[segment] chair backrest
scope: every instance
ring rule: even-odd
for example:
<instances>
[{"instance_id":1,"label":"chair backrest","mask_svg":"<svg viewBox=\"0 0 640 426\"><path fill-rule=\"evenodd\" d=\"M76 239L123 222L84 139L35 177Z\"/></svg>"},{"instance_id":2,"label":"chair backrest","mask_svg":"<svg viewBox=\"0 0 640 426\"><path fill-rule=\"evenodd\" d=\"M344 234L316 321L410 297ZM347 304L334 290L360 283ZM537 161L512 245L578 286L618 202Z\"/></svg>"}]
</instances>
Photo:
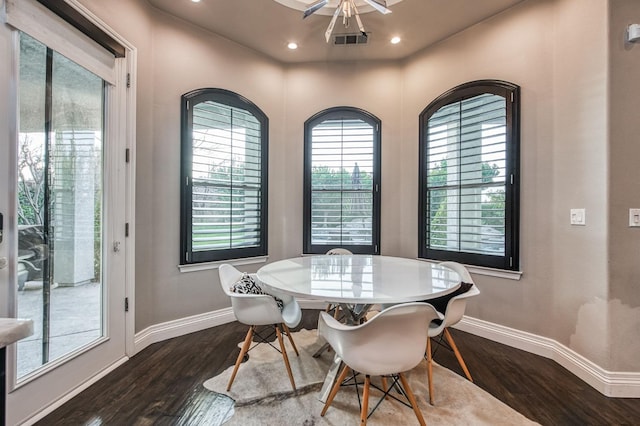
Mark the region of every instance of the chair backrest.
<instances>
[{"instance_id":1,"label":"chair backrest","mask_svg":"<svg viewBox=\"0 0 640 426\"><path fill-rule=\"evenodd\" d=\"M220 283L224 291L228 296L232 296L231 288L244 274L230 264L221 264L218 269L219 273Z\"/></svg>"},{"instance_id":2,"label":"chair backrest","mask_svg":"<svg viewBox=\"0 0 640 426\"><path fill-rule=\"evenodd\" d=\"M230 264L221 264L219 270L220 284L223 290L231 299L231 305L235 316L238 321L248 325L266 325L282 323L284 321L281 312L272 296L265 294L242 294L233 292L229 289L243 276L243 273Z\"/></svg>"},{"instance_id":3,"label":"chair backrest","mask_svg":"<svg viewBox=\"0 0 640 426\"><path fill-rule=\"evenodd\" d=\"M423 359L427 336L428 325L434 319L439 317L433 306L420 302L397 305L390 307L360 326L347 326L338 322L325 312L321 312L318 327L318 333L324 336L342 360L353 369L364 374L377 375L384 375L407 371L413 368Z\"/></svg>"},{"instance_id":4,"label":"chair backrest","mask_svg":"<svg viewBox=\"0 0 640 426\"><path fill-rule=\"evenodd\" d=\"M455 271L461 276L461 281L469 283L474 283L473 279L465 266L457 262L449 261L444 261L439 263L439 265L446 267Z\"/></svg>"},{"instance_id":5,"label":"chair backrest","mask_svg":"<svg viewBox=\"0 0 640 426\"><path fill-rule=\"evenodd\" d=\"M325 253L328 255L351 255L353 254L350 250L342 248L332 248Z\"/></svg>"},{"instance_id":6,"label":"chair backrest","mask_svg":"<svg viewBox=\"0 0 640 426\"><path fill-rule=\"evenodd\" d=\"M439 264L454 270L460 275L463 282L469 283L473 284L470 289L466 292L458 295L449 300L444 316L445 316L441 327L448 327L457 323L463 318L466 308L467 299L471 297L477 296L480 292L467 269L464 265L456 262L446 261Z\"/></svg>"}]
</instances>

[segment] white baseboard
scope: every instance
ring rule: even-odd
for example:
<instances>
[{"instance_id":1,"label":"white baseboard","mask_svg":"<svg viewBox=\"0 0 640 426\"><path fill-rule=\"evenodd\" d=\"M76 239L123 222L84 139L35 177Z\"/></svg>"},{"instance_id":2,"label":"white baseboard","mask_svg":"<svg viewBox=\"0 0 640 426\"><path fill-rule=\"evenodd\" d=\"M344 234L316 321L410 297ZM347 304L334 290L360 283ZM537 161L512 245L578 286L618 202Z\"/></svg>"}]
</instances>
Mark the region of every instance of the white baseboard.
<instances>
[{"instance_id":1,"label":"white baseboard","mask_svg":"<svg viewBox=\"0 0 640 426\"><path fill-rule=\"evenodd\" d=\"M531 353L545 357L553 360L606 396L611 397L634 398L640 398L640 372L611 372L604 369L564 345L559 343L554 340L518 330L466 316L454 327L463 331Z\"/></svg>"},{"instance_id":2,"label":"white baseboard","mask_svg":"<svg viewBox=\"0 0 640 426\"><path fill-rule=\"evenodd\" d=\"M60 398L20 424L22 426L30 426L41 420L82 392L126 362L130 358L126 357L123 357L101 371L75 388Z\"/></svg>"},{"instance_id":3,"label":"white baseboard","mask_svg":"<svg viewBox=\"0 0 640 426\"><path fill-rule=\"evenodd\" d=\"M152 344L176 337L228 323L236 320L231 307L183 318L154 325L143 330L135 335L134 344L135 355Z\"/></svg>"},{"instance_id":4,"label":"white baseboard","mask_svg":"<svg viewBox=\"0 0 640 426\"><path fill-rule=\"evenodd\" d=\"M136 354L152 344L172 338L199 331L212 327L222 325L236 320L231 307L222 309L167 322L151 326L143 330L135 335L134 349ZM298 299L299 306L304 309L323 309L326 305L326 303L314 300Z\"/></svg>"}]
</instances>

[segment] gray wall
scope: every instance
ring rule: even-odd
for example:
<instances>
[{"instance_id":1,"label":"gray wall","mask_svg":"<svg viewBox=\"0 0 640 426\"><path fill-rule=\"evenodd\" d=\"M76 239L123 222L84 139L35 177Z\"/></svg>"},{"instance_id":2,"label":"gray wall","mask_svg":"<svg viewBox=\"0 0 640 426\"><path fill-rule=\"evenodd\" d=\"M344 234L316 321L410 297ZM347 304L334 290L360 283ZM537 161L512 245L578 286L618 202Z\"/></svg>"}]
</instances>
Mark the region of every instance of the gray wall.
<instances>
[{"instance_id":1,"label":"gray wall","mask_svg":"<svg viewBox=\"0 0 640 426\"><path fill-rule=\"evenodd\" d=\"M219 288L216 270L200 272L180 273L177 267L179 262L180 184L180 96L192 90L205 87L225 88L248 98L264 111L270 119L270 207L269 211L270 255L282 258L283 212L284 203L280 201L284 196L279 187L282 183L282 137L284 82L284 70L281 65L236 43L186 23L148 6L145 1L118 0L114 1L82 0L86 6L137 47L139 68L137 86L138 102L136 176L136 333L152 325L230 306L228 301ZM147 25L138 25L135 20L128 20L132 4L140 4L145 8Z\"/></svg>"},{"instance_id":2,"label":"gray wall","mask_svg":"<svg viewBox=\"0 0 640 426\"><path fill-rule=\"evenodd\" d=\"M639 371L640 301L640 228L628 228L628 209L640 207L640 177L636 174L640 155L640 74L640 44L624 43L627 25L640 23L640 3L636 0L616 0L609 3L609 130L609 185L608 220L609 274L608 278L609 290L608 297L593 304L592 309L607 309L610 317L608 325L609 344L615 349L611 351L611 369L619 371Z\"/></svg>"},{"instance_id":3,"label":"gray wall","mask_svg":"<svg viewBox=\"0 0 640 426\"><path fill-rule=\"evenodd\" d=\"M639 207L637 178L630 174L637 149L632 140L638 133L637 119L629 111L638 106L638 84L630 70L638 68L638 46L622 46L621 35L631 16L640 21L639 7L635 1L529 0L432 47L403 62L282 65L230 41L151 9L141 25L132 22L127 14L132 1L82 1L139 48L137 173L136 329L225 307L229 303L219 290L216 271L178 273L179 243L179 95L199 87L221 87L240 93L255 102L270 118L270 178L269 245L270 261L300 254L302 246L302 180L303 122L313 114L330 106L347 105L365 109L382 119L383 160L382 181L382 254L415 257L417 253L417 190L418 114L434 97L463 82L486 78L507 80L522 86L522 176L521 252L522 280L516 281L476 275L482 294L467 308L470 316L555 339L609 371L640 371L640 358L624 355L637 353L640 296L634 284L639 274L636 258L640 245L636 230L626 228L627 207ZM569 226L570 208L586 208L586 227ZM245 267L253 271L261 265Z\"/></svg>"}]
</instances>

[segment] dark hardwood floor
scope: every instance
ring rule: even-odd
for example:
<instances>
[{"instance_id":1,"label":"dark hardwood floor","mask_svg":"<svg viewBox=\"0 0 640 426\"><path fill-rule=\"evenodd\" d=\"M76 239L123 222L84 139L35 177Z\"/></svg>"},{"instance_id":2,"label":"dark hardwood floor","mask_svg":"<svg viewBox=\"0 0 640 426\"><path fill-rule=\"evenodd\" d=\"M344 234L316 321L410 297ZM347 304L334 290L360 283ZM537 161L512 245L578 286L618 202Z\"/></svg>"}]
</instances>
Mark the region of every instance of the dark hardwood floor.
<instances>
[{"instance_id":1,"label":"dark hardwood floor","mask_svg":"<svg viewBox=\"0 0 640 426\"><path fill-rule=\"evenodd\" d=\"M151 345L126 363L39 422L38 425L196 425L200 414L216 408L218 403L212 393L203 388L202 383L233 364L239 351L236 345L244 338L247 327L236 322ZM527 417L543 425L640 425L640 399L607 398L551 360L534 355L460 331L452 330L452 334L467 364L476 384ZM445 348L438 348L434 358L440 364L463 376L462 372L453 354ZM318 311L305 310L301 327L312 329L316 327Z\"/></svg>"}]
</instances>

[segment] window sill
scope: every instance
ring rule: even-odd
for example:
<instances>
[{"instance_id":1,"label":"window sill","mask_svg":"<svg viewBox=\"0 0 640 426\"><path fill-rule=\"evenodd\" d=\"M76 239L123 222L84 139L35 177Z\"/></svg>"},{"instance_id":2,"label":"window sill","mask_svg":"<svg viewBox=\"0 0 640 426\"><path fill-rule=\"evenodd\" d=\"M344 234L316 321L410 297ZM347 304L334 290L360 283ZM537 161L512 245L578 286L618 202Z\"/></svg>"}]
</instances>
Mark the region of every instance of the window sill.
<instances>
[{"instance_id":1,"label":"window sill","mask_svg":"<svg viewBox=\"0 0 640 426\"><path fill-rule=\"evenodd\" d=\"M178 265L178 268L182 274L183 273L214 269L218 269L220 265L225 264L230 264L235 266L240 265L255 264L260 263L264 263L268 260L268 256L258 256L256 257L246 258L225 260L219 261L198 263L194 264L190 264Z\"/></svg>"},{"instance_id":2,"label":"window sill","mask_svg":"<svg viewBox=\"0 0 640 426\"><path fill-rule=\"evenodd\" d=\"M522 275L522 271L514 271L506 270L484 267L468 265L465 265L471 274L475 274L507 279L514 280L520 280Z\"/></svg>"},{"instance_id":3,"label":"window sill","mask_svg":"<svg viewBox=\"0 0 640 426\"><path fill-rule=\"evenodd\" d=\"M514 271L491 268L471 265L464 265L470 273L474 274L494 277L507 279L514 280L520 280L523 273L522 271ZM439 262L418 258L418 260L424 261L432 263L439 263Z\"/></svg>"}]
</instances>

